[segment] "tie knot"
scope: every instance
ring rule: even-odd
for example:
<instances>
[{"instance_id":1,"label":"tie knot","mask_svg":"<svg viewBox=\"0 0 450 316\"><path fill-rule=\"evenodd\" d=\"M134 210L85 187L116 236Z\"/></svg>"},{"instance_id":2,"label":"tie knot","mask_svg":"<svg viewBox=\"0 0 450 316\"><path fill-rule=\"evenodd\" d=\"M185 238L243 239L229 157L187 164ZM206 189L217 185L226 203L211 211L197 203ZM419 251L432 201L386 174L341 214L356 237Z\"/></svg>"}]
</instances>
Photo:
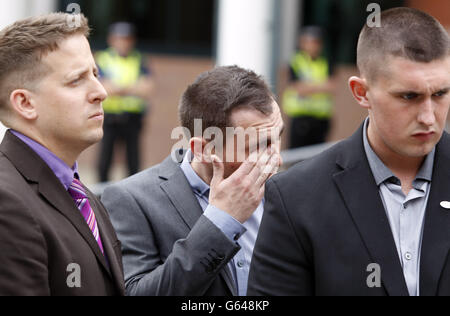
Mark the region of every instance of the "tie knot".
<instances>
[{"instance_id":1,"label":"tie knot","mask_svg":"<svg viewBox=\"0 0 450 316\"><path fill-rule=\"evenodd\" d=\"M68 191L72 197L72 198L77 199L83 199L87 198L87 196L84 188L82 184L79 180L75 179L74 179L68 190Z\"/></svg>"}]
</instances>

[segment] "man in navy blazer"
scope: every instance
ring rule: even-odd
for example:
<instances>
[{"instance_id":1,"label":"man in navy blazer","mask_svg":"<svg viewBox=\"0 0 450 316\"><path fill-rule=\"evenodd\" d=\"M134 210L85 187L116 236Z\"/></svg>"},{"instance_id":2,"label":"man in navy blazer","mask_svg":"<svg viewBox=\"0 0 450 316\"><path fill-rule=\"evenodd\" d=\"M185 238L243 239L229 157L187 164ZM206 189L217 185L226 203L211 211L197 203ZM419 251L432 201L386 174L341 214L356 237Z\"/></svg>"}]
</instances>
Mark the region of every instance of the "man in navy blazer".
<instances>
[{"instance_id":1,"label":"man in navy blazer","mask_svg":"<svg viewBox=\"0 0 450 316\"><path fill-rule=\"evenodd\" d=\"M381 27L364 26L358 44L358 65L361 75L350 79L350 88L358 103L368 110L369 117L353 136L311 160L299 164L284 174L276 176L267 184L265 212L256 244L249 279L249 295L376 295L413 296L450 295L450 137L444 130L450 103L450 72L449 35L436 19L418 10L405 8L397 8L381 13Z\"/></svg>"}]
</instances>

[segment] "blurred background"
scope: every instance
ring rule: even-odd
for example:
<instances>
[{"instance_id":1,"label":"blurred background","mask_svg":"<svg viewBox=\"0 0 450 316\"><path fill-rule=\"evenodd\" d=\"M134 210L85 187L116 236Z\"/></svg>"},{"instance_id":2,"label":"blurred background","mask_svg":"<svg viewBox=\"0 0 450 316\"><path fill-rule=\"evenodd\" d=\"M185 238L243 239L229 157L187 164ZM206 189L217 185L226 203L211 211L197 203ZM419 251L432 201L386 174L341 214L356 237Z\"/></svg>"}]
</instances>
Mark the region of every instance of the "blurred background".
<instances>
[{"instance_id":1,"label":"blurred background","mask_svg":"<svg viewBox=\"0 0 450 316\"><path fill-rule=\"evenodd\" d=\"M145 117L140 142L141 170L159 163L168 156L172 147L178 141L171 139L171 130L179 125L177 115L178 101L188 84L192 83L199 74L217 65L237 65L254 70L265 77L270 84L281 106L281 97L289 81L289 63L297 48L297 37L305 25L320 26L324 32L324 47L323 54L329 63L336 86L333 95L333 115L327 141L332 142L348 137L355 131L367 114L353 100L347 87L347 79L358 72L355 65L357 37L362 27L371 13L367 11L368 4L375 2L379 4L382 10L399 6L413 7L431 13L450 31L450 0L380 0L376 1L354 0L95 0L68 1L64 0L0 0L0 28L24 17L55 11L66 11L74 2L89 19L93 31L90 41L94 51L104 50L107 46L108 27L114 22L123 21L131 22L136 26L137 48L144 54L146 66L150 69L154 84L150 109ZM97 184L99 144L84 152L79 161L82 178L87 185ZM115 150L111 173L111 180L118 180L128 175L124 145L119 145ZM5 131L0 126L0 139ZM287 148L289 142L285 139L283 147Z\"/></svg>"}]
</instances>

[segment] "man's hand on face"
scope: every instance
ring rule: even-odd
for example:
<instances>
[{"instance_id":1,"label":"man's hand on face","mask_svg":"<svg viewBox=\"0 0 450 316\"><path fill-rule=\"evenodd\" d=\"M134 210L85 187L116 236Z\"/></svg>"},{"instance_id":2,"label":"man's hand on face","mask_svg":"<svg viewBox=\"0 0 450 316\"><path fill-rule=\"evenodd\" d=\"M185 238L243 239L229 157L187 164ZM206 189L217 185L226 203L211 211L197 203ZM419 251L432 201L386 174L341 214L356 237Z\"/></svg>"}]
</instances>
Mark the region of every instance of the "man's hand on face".
<instances>
[{"instance_id":1,"label":"man's hand on face","mask_svg":"<svg viewBox=\"0 0 450 316\"><path fill-rule=\"evenodd\" d=\"M212 156L213 166L213 176L210 187L210 204L227 213L241 223L245 222L250 218L261 202L264 195L266 181L275 173L279 166L279 159L278 154L274 148L270 147L259 154L253 152L242 165L229 177L224 180L224 165L217 156Z\"/></svg>"}]
</instances>

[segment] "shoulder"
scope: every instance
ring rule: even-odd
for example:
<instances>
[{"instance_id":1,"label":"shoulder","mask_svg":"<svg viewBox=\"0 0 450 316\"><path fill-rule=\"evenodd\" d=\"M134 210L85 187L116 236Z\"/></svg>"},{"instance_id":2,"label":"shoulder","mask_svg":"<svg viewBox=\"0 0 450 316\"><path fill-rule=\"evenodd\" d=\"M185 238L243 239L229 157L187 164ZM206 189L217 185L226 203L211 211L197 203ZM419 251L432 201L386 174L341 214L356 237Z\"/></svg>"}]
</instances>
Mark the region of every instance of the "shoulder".
<instances>
[{"instance_id":1,"label":"shoulder","mask_svg":"<svg viewBox=\"0 0 450 316\"><path fill-rule=\"evenodd\" d=\"M121 181L111 185L106 188L103 196L109 196L112 194L127 194L136 197L143 197L156 194L161 184L178 171L177 169L181 170L178 163L172 161L171 157L168 157L165 161L157 165Z\"/></svg>"},{"instance_id":2,"label":"shoulder","mask_svg":"<svg viewBox=\"0 0 450 316\"><path fill-rule=\"evenodd\" d=\"M291 187L295 182L296 186L304 184L309 185L313 183L330 181L333 174L337 172L339 169L336 163L338 158L344 149L344 140L318 155L312 158L299 163L295 165L286 171L279 174L273 177L271 180L281 187L287 186Z\"/></svg>"},{"instance_id":3,"label":"shoulder","mask_svg":"<svg viewBox=\"0 0 450 316\"><path fill-rule=\"evenodd\" d=\"M439 142L436 146L436 157L435 159L439 160L448 161L450 158L450 136L445 130Z\"/></svg>"},{"instance_id":4,"label":"shoulder","mask_svg":"<svg viewBox=\"0 0 450 316\"><path fill-rule=\"evenodd\" d=\"M157 165L151 168L150 168L130 177L110 185L105 190L105 194L112 190L120 192L132 192L136 193L145 190L147 190L152 187L158 186L162 181L159 176L161 165Z\"/></svg>"},{"instance_id":5,"label":"shoulder","mask_svg":"<svg viewBox=\"0 0 450 316\"><path fill-rule=\"evenodd\" d=\"M444 131L440 141L440 145L442 145L447 148L447 144L448 146L450 143L450 134L449 134L445 131Z\"/></svg>"},{"instance_id":6,"label":"shoulder","mask_svg":"<svg viewBox=\"0 0 450 316\"><path fill-rule=\"evenodd\" d=\"M24 189L27 184L26 180L24 178L10 160L4 154L0 152L0 195L7 194L18 195Z\"/></svg>"},{"instance_id":7,"label":"shoulder","mask_svg":"<svg viewBox=\"0 0 450 316\"><path fill-rule=\"evenodd\" d=\"M9 227L20 227L23 231L26 226L28 231L30 226L39 231L38 222L33 211L33 205L35 208L37 200L34 193L29 184L8 159L0 152L0 226L7 225L2 228ZM4 231L4 229L0 229L0 231Z\"/></svg>"}]
</instances>

